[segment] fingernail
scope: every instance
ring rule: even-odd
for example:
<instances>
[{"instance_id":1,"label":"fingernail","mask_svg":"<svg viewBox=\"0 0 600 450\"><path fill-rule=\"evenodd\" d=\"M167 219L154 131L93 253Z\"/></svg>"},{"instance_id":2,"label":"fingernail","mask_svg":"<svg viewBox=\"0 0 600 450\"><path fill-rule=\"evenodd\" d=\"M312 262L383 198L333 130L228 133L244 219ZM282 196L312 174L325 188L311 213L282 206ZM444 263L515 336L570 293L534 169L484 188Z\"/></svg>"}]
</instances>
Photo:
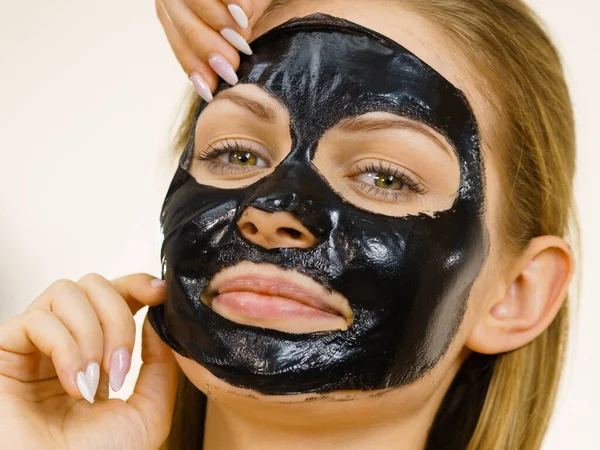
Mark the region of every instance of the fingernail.
<instances>
[{"instance_id":1,"label":"fingernail","mask_svg":"<svg viewBox=\"0 0 600 450\"><path fill-rule=\"evenodd\" d=\"M155 278L150 281L150 285L154 288L162 287L162 286L166 285L166 281L164 280L159 279ZM206 101L210 101L211 100L206 100L206 97L205 99ZM211 95L211 99L212 101L212 97Z\"/></svg>"},{"instance_id":2,"label":"fingernail","mask_svg":"<svg viewBox=\"0 0 600 450\"><path fill-rule=\"evenodd\" d=\"M190 75L190 80L194 88L198 95L208 103L212 101L213 97L210 89L200 74L195 72Z\"/></svg>"},{"instance_id":3,"label":"fingernail","mask_svg":"<svg viewBox=\"0 0 600 450\"><path fill-rule=\"evenodd\" d=\"M212 55L208 60L209 64L214 71L224 80L228 83L233 86L238 83L238 78L233 68L227 60L221 55L217 53Z\"/></svg>"},{"instance_id":4,"label":"fingernail","mask_svg":"<svg viewBox=\"0 0 600 450\"><path fill-rule=\"evenodd\" d=\"M230 4L227 6L232 16L239 26L243 29L247 29L249 24L248 18L247 16L241 7L235 4Z\"/></svg>"},{"instance_id":5,"label":"fingernail","mask_svg":"<svg viewBox=\"0 0 600 450\"><path fill-rule=\"evenodd\" d=\"M100 367L98 363L94 362L90 362L86 369L85 376L87 383L91 390L92 399L95 395L98 387L100 374Z\"/></svg>"},{"instance_id":6,"label":"fingernail","mask_svg":"<svg viewBox=\"0 0 600 450\"><path fill-rule=\"evenodd\" d=\"M131 356L129 350L126 348L119 348L112 353L109 375L109 382L114 392L120 390L123 385L126 375L130 368Z\"/></svg>"},{"instance_id":7,"label":"fingernail","mask_svg":"<svg viewBox=\"0 0 600 450\"><path fill-rule=\"evenodd\" d=\"M246 40L234 30L230 28L225 28L221 30L221 35L232 45L236 48L243 53L247 55L252 55L252 51Z\"/></svg>"},{"instance_id":8,"label":"fingernail","mask_svg":"<svg viewBox=\"0 0 600 450\"><path fill-rule=\"evenodd\" d=\"M83 371L78 371L76 379L77 385L81 394L89 403L94 404L94 395L92 395L92 391L90 386L89 386L85 375Z\"/></svg>"}]
</instances>

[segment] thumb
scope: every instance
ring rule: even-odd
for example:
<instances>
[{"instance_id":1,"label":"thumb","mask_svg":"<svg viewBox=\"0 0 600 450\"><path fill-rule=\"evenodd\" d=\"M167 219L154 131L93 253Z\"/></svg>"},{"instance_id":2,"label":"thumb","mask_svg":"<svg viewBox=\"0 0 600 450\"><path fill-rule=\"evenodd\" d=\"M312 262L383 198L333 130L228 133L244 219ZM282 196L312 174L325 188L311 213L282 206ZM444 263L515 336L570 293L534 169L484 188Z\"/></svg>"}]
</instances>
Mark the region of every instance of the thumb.
<instances>
[{"instance_id":1,"label":"thumb","mask_svg":"<svg viewBox=\"0 0 600 450\"><path fill-rule=\"evenodd\" d=\"M141 273L121 277L111 281L112 285L119 295L123 298L130 308L133 314L146 305L155 306L163 303L166 295L166 288L164 282L150 275Z\"/></svg>"},{"instance_id":2,"label":"thumb","mask_svg":"<svg viewBox=\"0 0 600 450\"><path fill-rule=\"evenodd\" d=\"M126 402L135 408L140 415L147 429L145 431L151 448L159 448L166 439L170 430L178 381L179 368L170 348L164 344L154 330L146 317L142 329L142 364L139 376L133 393Z\"/></svg>"}]
</instances>

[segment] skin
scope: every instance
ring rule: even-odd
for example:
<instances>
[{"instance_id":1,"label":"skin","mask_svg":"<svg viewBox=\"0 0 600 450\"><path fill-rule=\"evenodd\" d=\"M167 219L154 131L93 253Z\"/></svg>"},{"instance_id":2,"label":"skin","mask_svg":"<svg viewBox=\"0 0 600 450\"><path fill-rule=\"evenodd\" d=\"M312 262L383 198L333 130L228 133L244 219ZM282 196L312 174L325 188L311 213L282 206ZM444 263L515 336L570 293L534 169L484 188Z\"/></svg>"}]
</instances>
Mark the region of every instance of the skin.
<instances>
[{"instance_id":1,"label":"skin","mask_svg":"<svg viewBox=\"0 0 600 450\"><path fill-rule=\"evenodd\" d=\"M569 246L558 236L537 236L520 255L507 255L495 224L504 212L500 199L501 187L496 161L490 152L497 124L468 74L476 73L447 40L421 18L401 8L399 3L376 2L366 11L358 1L294 2L255 25L269 2L254 2L252 12L249 1L239 2L251 18L249 30L239 30L246 37L259 35L294 16L323 12L356 22L393 38L439 72L467 95L482 131L486 176L486 202L485 221L490 233L490 254L471 292L466 316L447 354L431 372L413 384L395 390L363 392L349 391L320 395L266 396L226 384L197 364L174 353L160 341L148 323L144 323L142 356L144 364L133 396L126 402L106 399L112 352L120 346L132 350L134 333L133 313L143 306L164 302L164 286L152 287L150 275L132 275L111 282L93 273L76 282L61 280L53 284L21 314L0 325L0 432L5 442L19 448L133 448L157 448L169 431L176 386L177 364L209 398L206 423L205 450L227 449L277 448L414 449L423 448L429 428L442 399L461 364L470 352L500 353L523 347L545 331L563 304L573 269L573 258ZM174 50L186 71L206 69L207 50L197 50L203 41L206 47L221 45L223 54L229 51L214 28L221 29L215 18L224 16L223 2L188 1L186 10L167 26L163 8L158 12ZM350 184L340 171L334 148L349 137L335 131L323 141L325 159L315 162L342 194L350 197ZM93 360L101 363L100 387L93 406L83 400L75 382L75 374ZM454 171L447 171L438 188L430 190L421 207L425 212L443 208L451 193ZM247 238L282 246L295 245L288 240L277 244L278 237L263 216L255 214L250 217L260 232ZM409 161L401 156L377 153L378 158L397 158L425 179L436 179L436 161ZM365 208L392 208L399 215L409 213L406 209L355 194ZM220 108L231 108L227 101L216 101L210 107L218 118ZM286 227L298 226L292 215L278 218ZM286 133L277 131L268 139L281 139L283 149ZM209 25L191 32L198 20ZM206 73L213 88L217 82L214 74ZM283 125L276 130L285 130L285 114L280 115ZM395 137L389 134L382 137L384 143ZM177 3L163 0L165 6Z\"/></svg>"}]
</instances>

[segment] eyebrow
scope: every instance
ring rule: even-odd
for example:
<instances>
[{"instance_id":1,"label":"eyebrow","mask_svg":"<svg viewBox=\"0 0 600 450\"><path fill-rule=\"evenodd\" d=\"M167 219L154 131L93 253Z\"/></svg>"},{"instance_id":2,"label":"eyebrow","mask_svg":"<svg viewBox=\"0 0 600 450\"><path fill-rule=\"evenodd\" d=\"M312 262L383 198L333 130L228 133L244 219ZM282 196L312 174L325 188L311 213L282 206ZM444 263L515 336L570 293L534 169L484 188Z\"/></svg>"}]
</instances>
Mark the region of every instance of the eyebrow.
<instances>
[{"instance_id":1,"label":"eyebrow","mask_svg":"<svg viewBox=\"0 0 600 450\"><path fill-rule=\"evenodd\" d=\"M277 117L276 108L266 102L253 99L228 90L221 93L215 97L214 101L227 100L247 110L259 118L271 124L275 122Z\"/></svg>"},{"instance_id":2,"label":"eyebrow","mask_svg":"<svg viewBox=\"0 0 600 450\"><path fill-rule=\"evenodd\" d=\"M454 156L455 152L455 147L443 137L437 135L427 126L418 122L407 120L401 117L393 118L374 118L358 116L346 119L339 123L336 128L342 132L351 133L382 131L393 129L406 129L422 133L435 140L447 152L451 152L450 156Z\"/></svg>"}]
</instances>

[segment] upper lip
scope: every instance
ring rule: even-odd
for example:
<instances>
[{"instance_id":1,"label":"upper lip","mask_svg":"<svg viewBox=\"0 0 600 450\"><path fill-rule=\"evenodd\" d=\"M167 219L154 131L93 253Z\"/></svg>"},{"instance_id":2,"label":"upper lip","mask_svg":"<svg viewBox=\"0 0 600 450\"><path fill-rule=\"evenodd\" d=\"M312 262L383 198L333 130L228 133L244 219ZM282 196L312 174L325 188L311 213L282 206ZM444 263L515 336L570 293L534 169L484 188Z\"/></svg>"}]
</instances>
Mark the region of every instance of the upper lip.
<instances>
[{"instance_id":1,"label":"upper lip","mask_svg":"<svg viewBox=\"0 0 600 450\"><path fill-rule=\"evenodd\" d=\"M214 298L220 294L242 291L287 298L317 309L342 316L350 324L353 319L353 313L346 298L336 291L330 291L309 277L294 270L284 270L274 265L266 263L253 263L246 260L233 266L228 267L218 272L211 280L202 293L202 301L210 307Z\"/></svg>"}]
</instances>

